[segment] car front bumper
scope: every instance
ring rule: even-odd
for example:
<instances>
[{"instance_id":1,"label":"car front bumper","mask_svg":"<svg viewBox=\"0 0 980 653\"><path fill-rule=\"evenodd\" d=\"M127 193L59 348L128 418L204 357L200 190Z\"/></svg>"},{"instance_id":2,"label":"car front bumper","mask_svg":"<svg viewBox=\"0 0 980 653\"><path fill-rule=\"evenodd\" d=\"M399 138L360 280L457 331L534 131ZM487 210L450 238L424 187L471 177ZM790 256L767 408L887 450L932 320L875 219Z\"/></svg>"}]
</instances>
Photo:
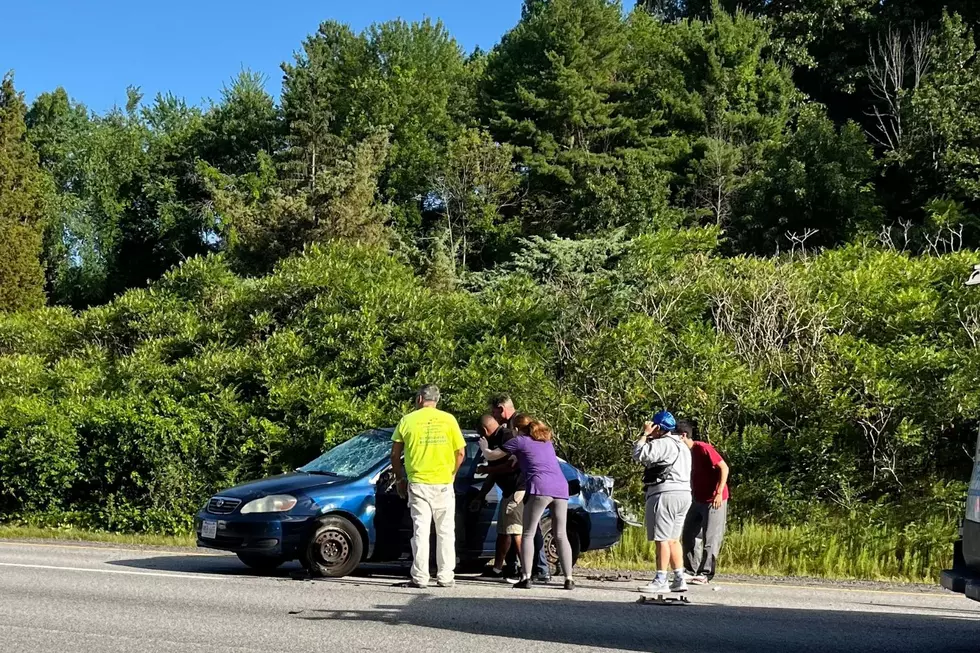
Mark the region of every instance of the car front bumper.
<instances>
[{"instance_id":1,"label":"car front bumper","mask_svg":"<svg viewBox=\"0 0 980 653\"><path fill-rule=\"evenodd\" d=\"M300 548L313 523L313 518L308 516L292 516L279 514L233 515L215 515L205 512L200 512L195 519L195 530L197 537L197 546L239 553L252 553L291 559L298 557ZM216 538L211 539L200 536L204 520L217 522Z\"/></svg>"}]
</instances>

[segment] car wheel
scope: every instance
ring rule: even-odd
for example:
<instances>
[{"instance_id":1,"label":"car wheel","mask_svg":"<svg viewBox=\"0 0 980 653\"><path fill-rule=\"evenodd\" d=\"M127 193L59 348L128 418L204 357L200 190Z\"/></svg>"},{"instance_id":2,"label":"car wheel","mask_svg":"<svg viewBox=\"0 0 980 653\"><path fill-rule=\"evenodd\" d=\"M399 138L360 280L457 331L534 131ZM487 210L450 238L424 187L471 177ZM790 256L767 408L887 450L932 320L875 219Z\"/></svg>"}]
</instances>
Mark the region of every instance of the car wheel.
<instances>
[{"instance_id":1,"label":"car wheel","mask_svg":"<svg viewBox=\"0 0 980 653\"><path fill-rule=\"evenodd\" d=\"M237 557L247 566L258 571L272 571L279 567L286 561L284 558L253 553L237 553Z\"/></svg>"},{"instance_id":2,"label":"car wheel","mask_svg":"<svg viewBox=\"0 0 980 653\"><path fill-rule=\"evenodd\" d=\"M322 519L302 550L301 562L311 576L336 578L346 576L356 569L362 558L364 544L361 536L356 527L347 519L337 516L330 516Z\"/></svg>"},{"instance_id":3,"label":"car wheel","mask_svg":"<svg viewBox=\"0 0 980 653\"><path fill-rule=\"evenodd\" d=\"M549 517L542 521L541 525L542 535L544 539L544 547L551 570L557 573L559 558L558 559L557 542L552 534L552 519ZM572 555L572 561L573 567L577 562L581 552L581 541L580 536L575 526L574 522L570 522L567 531L567 535Z\"/></svg>"}]
</instances>

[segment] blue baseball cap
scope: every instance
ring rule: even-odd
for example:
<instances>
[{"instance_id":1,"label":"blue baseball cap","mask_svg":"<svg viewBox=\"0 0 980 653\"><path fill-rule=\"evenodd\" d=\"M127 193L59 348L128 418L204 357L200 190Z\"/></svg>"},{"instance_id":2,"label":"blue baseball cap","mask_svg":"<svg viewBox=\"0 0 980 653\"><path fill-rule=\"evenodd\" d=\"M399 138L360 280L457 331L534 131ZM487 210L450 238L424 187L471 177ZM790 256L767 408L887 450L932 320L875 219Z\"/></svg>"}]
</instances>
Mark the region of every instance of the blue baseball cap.
<instances>
[{"instance_id":1,"label":"blue baseball cap","mask_svg":"<svg viewBox=\"0 0 980 653\"><path fill-rule=\"evenodd\" d=\"M654 425L665 431L671 431L676 428L676 421L673 415L669 412L665 410L662 410L655 414L651 420Z\"/></svg>"}]
</instances>

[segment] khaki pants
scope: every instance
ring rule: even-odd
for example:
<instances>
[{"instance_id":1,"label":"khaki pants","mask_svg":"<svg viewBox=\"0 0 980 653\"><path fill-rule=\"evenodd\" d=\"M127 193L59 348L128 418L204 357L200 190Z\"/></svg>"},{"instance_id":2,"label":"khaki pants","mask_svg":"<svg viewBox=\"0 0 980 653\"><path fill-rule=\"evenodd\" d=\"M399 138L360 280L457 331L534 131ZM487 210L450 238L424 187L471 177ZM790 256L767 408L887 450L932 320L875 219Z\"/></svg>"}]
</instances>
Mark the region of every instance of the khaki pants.
<instances>
[{"instance_id":1,"label":"khaki pants","mask_svg":"<svg viewBox=\"0 0 980 653\"><path fill-rule=\"evenodd\" d=\"M429 566L431 525L435 522L438 583L453 583L456 558L455 543L455 495L453 485L431 485L410 483L408 503L413 524L413 534L411 542L413 555L411 573L412 581L425 587L430 581Z\"/></svg>"}]
</instances>

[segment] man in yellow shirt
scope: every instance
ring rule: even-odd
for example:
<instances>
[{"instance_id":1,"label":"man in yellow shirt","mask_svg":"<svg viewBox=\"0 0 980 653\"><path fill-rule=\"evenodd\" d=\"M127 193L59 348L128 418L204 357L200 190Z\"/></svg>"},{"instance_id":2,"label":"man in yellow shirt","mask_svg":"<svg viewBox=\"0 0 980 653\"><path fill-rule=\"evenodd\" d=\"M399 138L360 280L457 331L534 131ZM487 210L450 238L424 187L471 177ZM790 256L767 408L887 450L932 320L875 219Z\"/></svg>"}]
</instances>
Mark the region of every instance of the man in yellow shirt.
<instances>
[{"instance_id":1,"label":"man in yellow shirt","mask_svg":"<svg viewBox=\"0 0 980 653\"><path fill-rule=\"evenodd\" d=\"M416 396L417 409L402 418L392 436L393 443L391 463L399 485L399 495L407 489L408 504L413 523L412 550L413 554L410 587L425 588L429 583L429 541L431 524L435 522L438 572L437 583L440 587L453 587L456 556L455 547L455 501L454 480L465 454L465 441L456 419L450 414L436 408L441 393L436 385L424 385Z\"/></svg>"}]
</instances>

